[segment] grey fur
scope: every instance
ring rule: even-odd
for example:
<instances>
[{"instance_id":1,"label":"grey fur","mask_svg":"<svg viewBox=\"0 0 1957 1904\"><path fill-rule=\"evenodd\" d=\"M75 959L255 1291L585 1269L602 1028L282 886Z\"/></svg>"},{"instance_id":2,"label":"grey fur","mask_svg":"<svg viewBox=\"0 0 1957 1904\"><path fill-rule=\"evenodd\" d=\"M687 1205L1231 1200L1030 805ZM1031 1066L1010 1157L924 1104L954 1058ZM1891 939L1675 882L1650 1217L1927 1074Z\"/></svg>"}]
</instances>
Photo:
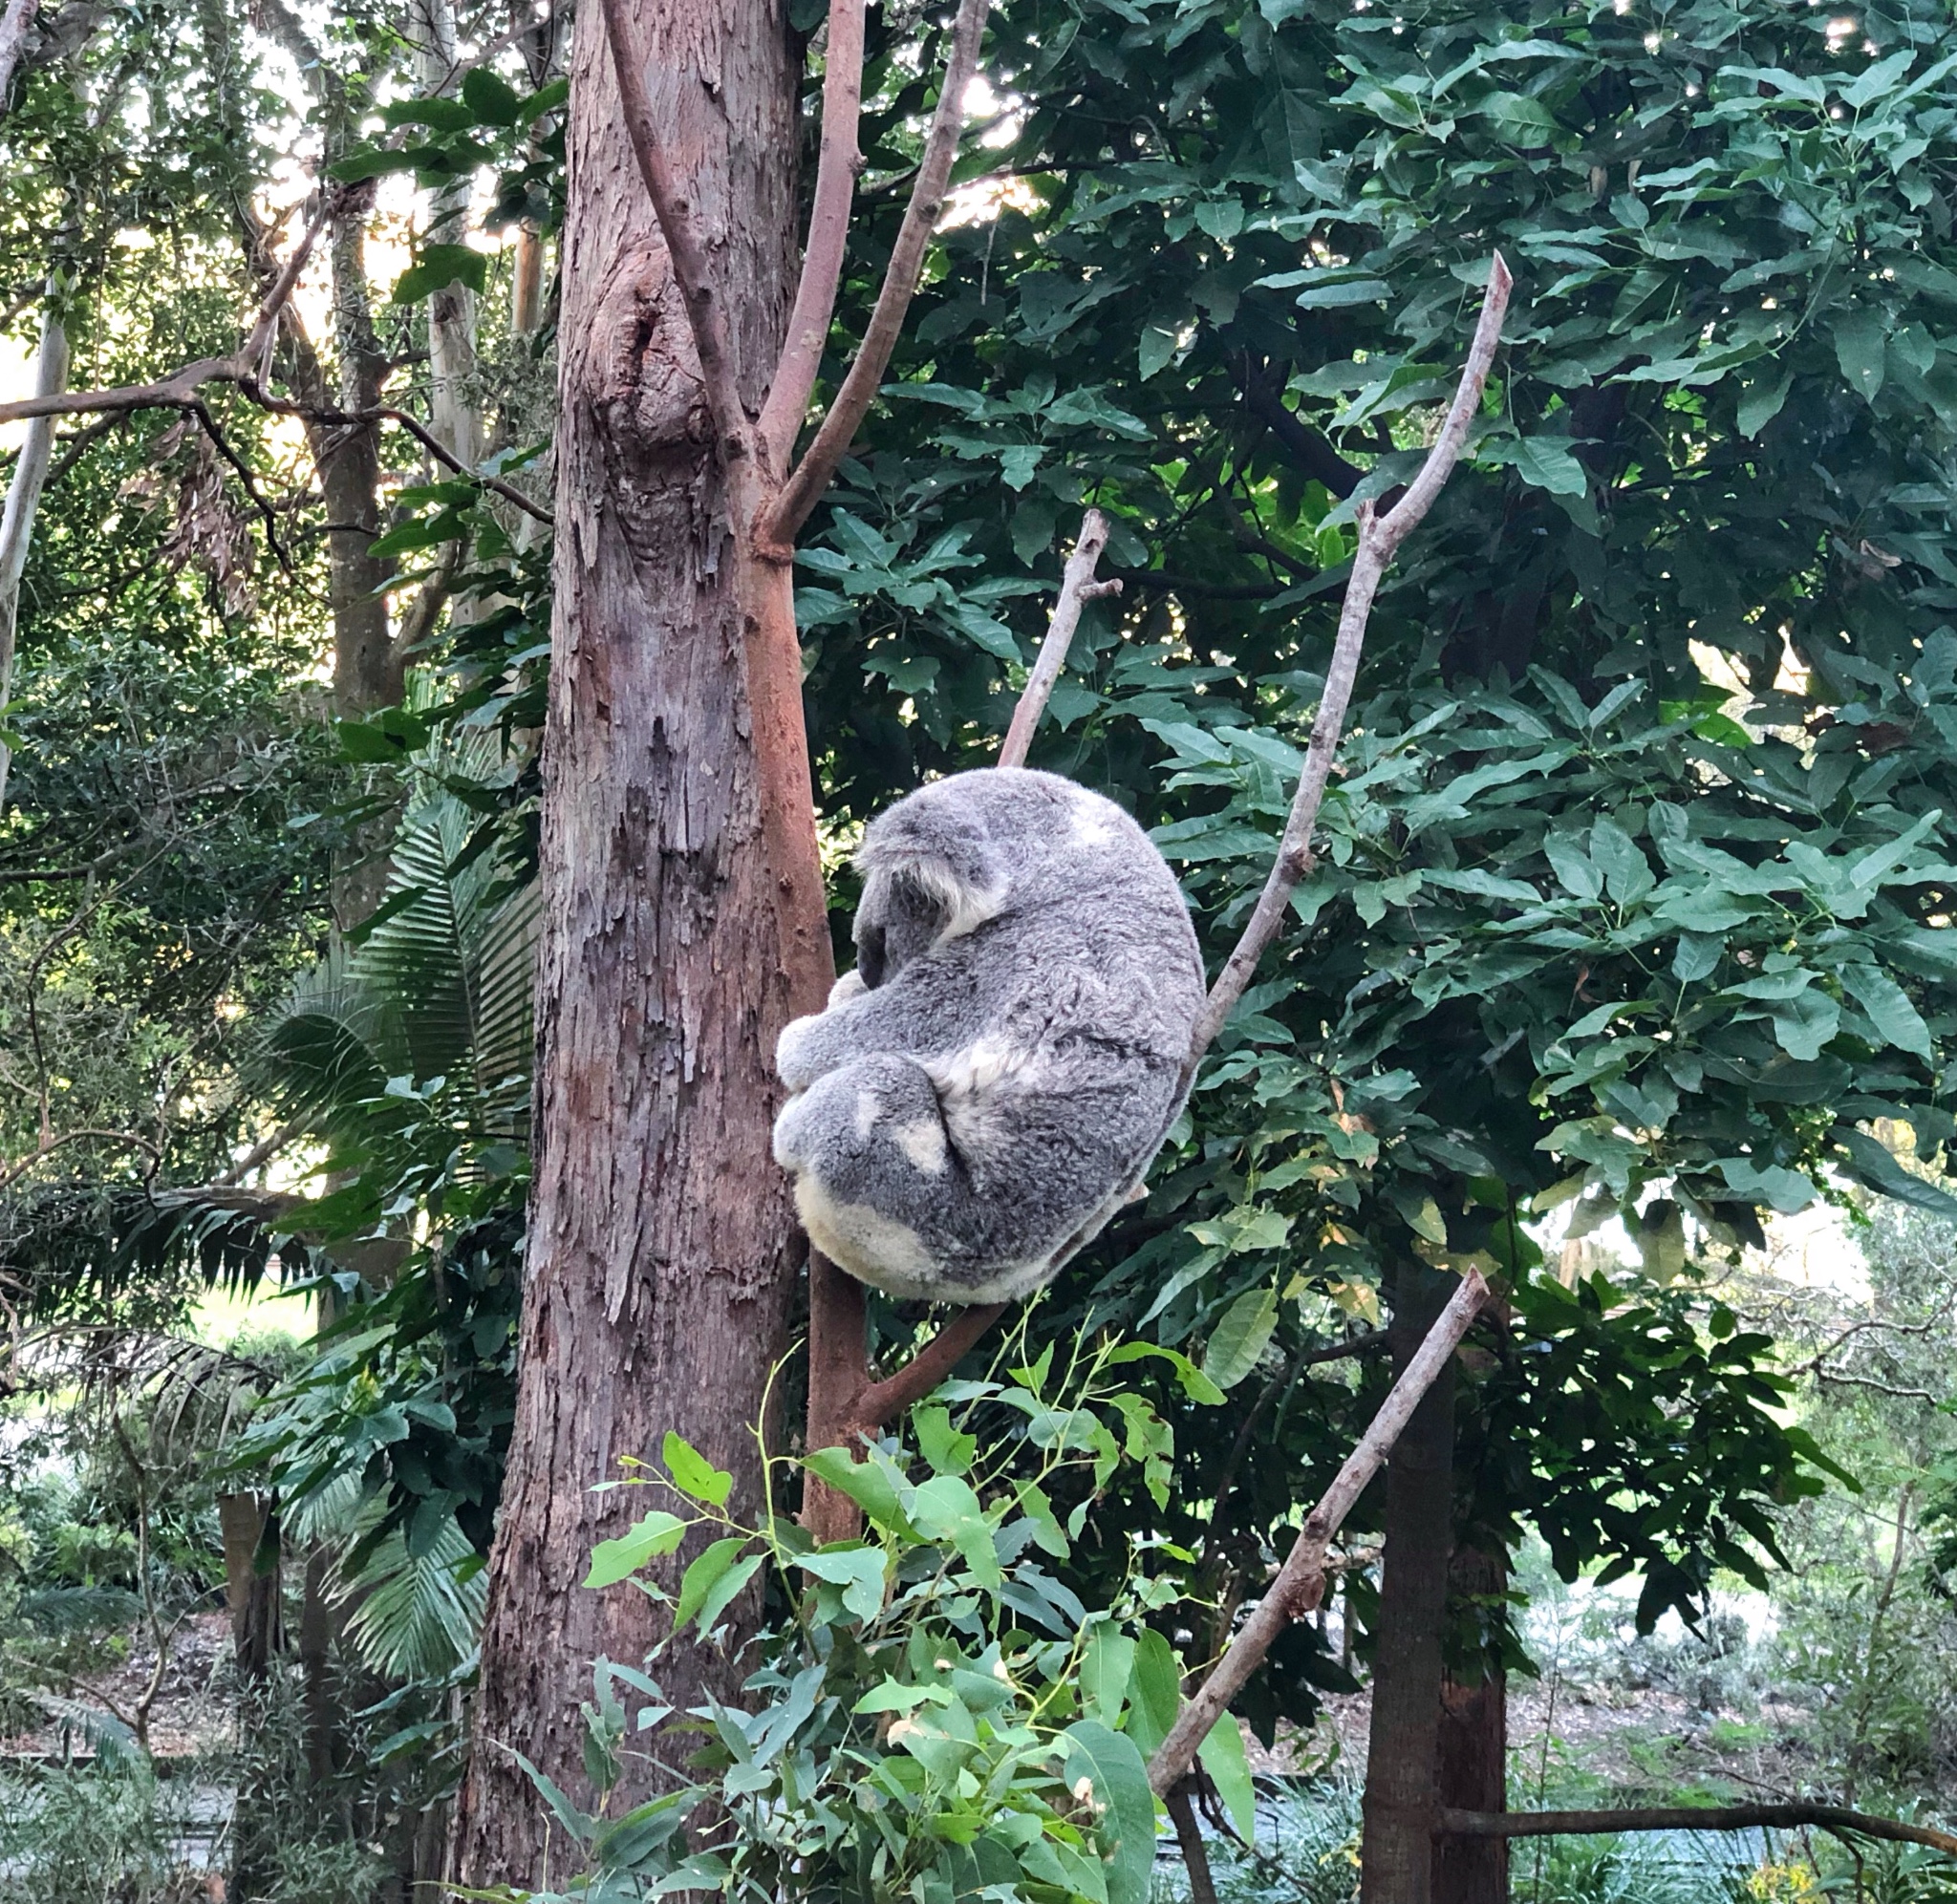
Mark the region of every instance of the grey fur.
<instances>
[{"instance_id":1,"label":"grey fur","mask_svg":"<svg viewBox=\"0 0 1957 1904\"><path fill-rule=\"evenodd\" d=\"M1140 1181L1180 1107L1180 1071L1206 992L1197 946L1174 876L1138 825L1110 801L1056 776L1015 768L955 775L912 793L871 823L857 860L866 883L854 928L859 968L837 982L827 1010L784 1028L776 1065L792 1096L775 1123L774 1155L795 1176L798 1206L811 1240L849 1273L898 1295L971 1304L1013 1299L1035 1291L1101 1229Z\"/></svg>"}]
</instances>

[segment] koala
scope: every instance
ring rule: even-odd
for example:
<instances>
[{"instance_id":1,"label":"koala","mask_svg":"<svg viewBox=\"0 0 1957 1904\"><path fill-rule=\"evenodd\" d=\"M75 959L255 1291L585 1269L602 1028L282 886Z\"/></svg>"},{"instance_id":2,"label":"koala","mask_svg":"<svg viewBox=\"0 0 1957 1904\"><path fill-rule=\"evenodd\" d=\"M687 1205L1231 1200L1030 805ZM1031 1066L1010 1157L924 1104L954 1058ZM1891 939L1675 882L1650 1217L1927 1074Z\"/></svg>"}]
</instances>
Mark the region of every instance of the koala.
<instances>
[{"instance_id":1,"label":"koala","mask_svg":"<svg viewBox=\"0 0 1957 1904\"><path fill-rule=\"evenodd\" d=\"M904 798L870 824L857 861L866 882L854 924L857 969L838 980L824 1012L789 1022L779 1038L776 1068L790 1096L774 1125L774 1157L793 1176L799 1212L811 1242L851 1275L898 1296L975 1305L1018 1299L1043 1286L1135 1190L1183 1102L1182 1069L1206 993L1203 966L1184 901L1170 868L1137 824L1110 801L1055 775L1021 769L984 769L945 778Z\"/></svg>"}]
</instances>

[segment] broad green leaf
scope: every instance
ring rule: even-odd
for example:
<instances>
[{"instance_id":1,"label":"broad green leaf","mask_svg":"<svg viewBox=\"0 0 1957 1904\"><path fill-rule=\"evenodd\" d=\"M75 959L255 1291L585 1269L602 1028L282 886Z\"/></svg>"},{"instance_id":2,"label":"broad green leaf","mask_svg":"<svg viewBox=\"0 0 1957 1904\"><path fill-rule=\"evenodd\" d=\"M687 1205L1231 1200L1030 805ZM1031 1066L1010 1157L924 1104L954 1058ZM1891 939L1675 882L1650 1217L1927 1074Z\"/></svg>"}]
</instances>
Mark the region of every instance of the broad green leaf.
<instances>
[{"instance_id":1,"label":"broad green leaf","mask_svg":"<svg viewBox=\"0 0 1957 1904\"><path fill-rule=\"evenodd\" d=\"M1155 1802L1148 1784L1146 1767L1133 1741L1090 1719L1070 1725L1062 1736L1067 1753L1066 1771L1070 1783L1084 1775L1088 1776L1097 1804L1105 1808L1097 1827L1106 1864L1108 1904L1149 1904L1155 1851Z\"/></svg>"},{"instance_id":2,"label":"broad green leaf","mask_svg":"<svg viewBox=\"0 0 1957 1904\"><path fill-rule=\"evenodd\" d=\"M1927 1059L1933 1058L1927 1026L1897 981L1872 965L1850 965L1842 967L1839 977L1845 990L1860 1005L1881 1036L1891 1045Z\"/></svg>"},{"instance_id":3,"label":"broad green leaf","mask_svg":"<svg viewBox=\"0 0 1957 1904\"><path fill-rule=\"evenodd\" d=\"M877 1451L863 1461L852 1461L849 1450L838 1445L816 1450L805 1458L804 1465L855 1503L875 1526L887 1530L905 1532L910 1528L903 1507L904 1480L893 1465Z\"/></svg>"},{"instance_id":4,"label":"broad green leaf","mask_svg":"<svg viewBox=\"0 0 1957 1904\"><path fill-rule=\"evenodd\" d=\"M912 1423L921 1454L936 1474L961 1475L969 1471L978 1450L977 1436L953 1428L948 1409L941 1405L916 1407L913 1412Z\"/></svg>"},{"instance_id":5,"label":"broad green leaf","mask_svg":"<svg viewBox=\"0 0 1957 1904\"><path fill-rule=\"evenodd\" d=\"M1135 1639L1106 1618L1090 1629L1082 1658L1080 1672L1082 1708L1086 1716L1116 1728L1120 1725L1135 1652Z\"/></svg>"},{"instance_id":6,"label":"broad green leaf","mask_svg":"<svg viewBox=\"0 0 1957 1904\"><path fill-rule=\"evenodd\" d=\"M919 1533L929 1540L949 1542L961 1556L981 1586L996 1592L1002 1581L992 1530L978 1500L968 1484L954 1475L938 1475L917 1487L910 1515Z\"/></svg>"},{"instance_id":7,"label":"broad green leaf","mask_svg":"<svg viewBox=\"0 0 1957 1904\"><path fill-rule=\"evenodd\" d=\"M1180 1704L1181 1668L1169 1639L1153 1628L1144 1628L1137 1637L1131 1673L1126 1729L1145 1757L1157 1750L1174 1722Z\"/></svg>"},{"instance_id":8,"label":"broad green leaf","mask_svg":"<svg viewBox=\"0 0 1957 1904\"><path fill-rule=\"evenodd\" d=\"M1243 1380L1256 1366L1271 1339L1279 1316L1279 1296L1275 1284L1237 1296L1213 1330L1203 1357L1202 1372L1225 1391Z\"/></svg>"},{"instance_id":9,"label":"broad green leaf","mask_svg":"<svg viewBox=\"0 0 1957 1904\"><path fill-rule=\"evenodd\" d=\"M1740 397L1737 407L1737 423L1742 435L1751 439L1757 438L1760 432L1782 409L1792 385L1792 373L1788 371L1775 379L1769 375L1761 375L1751 381Z\"/></svg>"},{"instance_id":10,"label":"broad green leaf","mask_svg":"<svg viewBox=\"0 0 1957 1904\"><path fill-rule=\"evenodd\" d=\"M583 1584L588 1588L603 1588L624 1580L652 1558L673 1552L682 1542L689 1523L668 1512L655 1511L645 1516L624 1536L595 1544L592 1551L591 1570Z\"/></svg>"},{"instance_id":11,"label":"broad green leaf","mask_svg":"<svg viewBox=\"0 0 1957 1904\"><path fill-rule=\"evenodd\" d=\"M712 1602L717 1589L726 1580L742 1551L749 1544L747 1537L736 1535L716 1540L689 1564L683 1574L674 1620L676 1631L702 1614ZM716 1614L727 1601L721 1598L714 1608ZM700 1630L703 1634L711 1628L703 1618Z\"/></svg>"},{"instance_id":12,"label":"broad green leaf","mask_svg":"<svg viewBox=\"0 0 1957 1904\"><path fill-rule=\"evenodd\" d=\"M677 1433L669 1430L664 1439L661 1458L675 1485L687 1495L713 1507L723 1508L729 1497L732 1485L732 1473L718 1469Z\"/></svg>"},{"instance_id":13,"label":"broad green leaf","mask_svg":"<svg viewBox=\"0 0 1957 1904\"><path fill-rule=\"evenodd\" d=\"M1831 323L1839 366L1845 380L1867 400L1872 402L1884 382L1884 357L1888 317L1882 309L1871 306L1858 306L1838 313Z\"/></svg>"},{"instance_id":14,"label":"broad green leaf","mask_svg":"<svg viewBox=\"0 0 1957 1904\"><path fill-rule=\"evenodd\" d=\"M1226 1710L1198 1747L1198 1760L1218 1789L1238 1836L1248 1845L1256 1842L1255 1786L1237 1720Z\"/></svg>"},{"instance_id":15,"label":"broad green leaf","mask_svg":"<svg viewBox=\"0 0 1957 1904\"><path fill-rule=\"evenodd\" d=\"M857 1619L869 1622L882 1611L886 1575L886 1558L880 1548L860 1547L795 1556L795 1565L817 1577L841 1587L843 1606Z\"/></svg>"}]
</instances>

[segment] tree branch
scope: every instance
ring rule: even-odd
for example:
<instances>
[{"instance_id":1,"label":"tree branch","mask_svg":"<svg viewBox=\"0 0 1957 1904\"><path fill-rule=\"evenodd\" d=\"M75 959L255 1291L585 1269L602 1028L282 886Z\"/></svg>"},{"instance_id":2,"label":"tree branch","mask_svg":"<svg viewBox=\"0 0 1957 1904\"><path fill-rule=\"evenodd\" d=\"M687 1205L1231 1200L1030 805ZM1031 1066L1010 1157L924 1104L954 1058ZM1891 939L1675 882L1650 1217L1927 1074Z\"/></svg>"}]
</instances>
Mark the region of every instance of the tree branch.
<instances>
[{"instance_id":1,"label":"tree branch","mask_svg":"<svg viewBox=\"0 0 1957 1904\"><path fill-rule=\"evenodd\" d=\"M145 408L191 409L196 392L208 382L226 382L243 387L254 381L277 326L334 200L334 193L326 191L300 242L261 302L252 330L239 350L228 356L199 359L154 382L101 390L52 392L0 405L0 423L58 415L127 413Z\"/></svg>"},{"instance_id":2,"label":"tree branch","mask_svg":"<svg viewBox=\"0 0 1957 1904\"><path fill-rule=\"evenodd\" d=\"M895 1374L865 1390L857 1402L865 1433L878 1427L893 1416L931 1393L1006 1309L1005 1303L967 1307Z\"/></svg>"},{"instance_id":3,"label":"tree branch","mask_svg":"<svg viewBox=\"0 0 1957 1904\"><path fill-rule=\"evenodd\" d=\"M936 109L909 202L875 306L854 359L815 437L759 527L763 549L784 560L796 534L829 483L881 384L921 271L925 251L937 219L958 142L963 114L963 96L975 73L990 0L960 0ZM605 0L609 10L620 0Z\"/></svg>"},{"instance_id":4,"label":"tree branch","mask_svg":"<svg viewBox=\"0 0 1957 1904\"><path fill-rule=\"evenodd\" d=\"M723 468L749 454L749 423L740 397L727 318L693 222L693 205L673 181L656 136L644 81L645 59L634 42L626 15L626 0L601 0L627 133L667 248L698 354L708 409L713 418Z\"/></svg>"},{"instance_id":5,"label":"tree branch","mask_svg":"<svg viewBox=\"0 0 1957 1904\"><path fill-rule=\"evenodd\" d=\"M1240 382L1246 408L1271 433L1289 459L1309 479L1317 481L1341 501L1352 495L1366 473L1342 456L1327 439L1304 423L1282 400L1280 393L1263 375L1254 371L1246 358Z\"/></svg>"},{"instance_id":6,"label":"tree branch","mask_svg":"<svg viewBox=\"0 0 1957 1904\"><path fill-rule=\"evenodd\" d=\"M1109 538L1109 521L1097 507L1088 509L1073 552L1065 566L1063 583L1039 656L1018 702L998 764L1007 768L1022 766L1055 684L1065 665L1086 599L1121 593L1123 584L1119 580L1094 581L1095 568Z\"/></svg>"},{"instance_id":7,"label":"tree branch","mask_svg":"<svg viewBox=\"0 0 1957 1904\"><path fill-rule=\"evenodd\" d=\"M1957 1835L1930 1827L1891 1820L1838 1806L1796 1803L1709 1807L1682 1807L1535 1812L1485 1812L1444 1808L1436 1816L1436 1835L1507 1838L1556 1835L1588 1835L1633 1831L1674 1830L1711 1831L1815 1827L1834 1833L1926 1846L1957 1858Z\"/></svg>"},{"instance_id":8,"label":"tree branch","mask_svg":"<svg viewBox=\"0 0 1957 1904\"><path fill-rule=\"evenodd\" d=\"M1273 866L1246 929L1212 989L1184 1069L1185 1085L1241 997L1262 955L1278 934L1294 890L1312 865L1310 843L1353 691L1373 599L1385 571L1404 539L1422 521L1452 471L1476 413L1497 344L1512 284L1510 271L1498 252L1492 260L1486 295L1461 381L1442 430L1416 478L1390 512L1376 518L1370 503L1361 503L1357 512L1359 542L1343 604L1335 648L1297 793Z\"/></svg>"},{"instance_id":9,"label":"tree branch","mask_svg":"<svg viewBox=\"0 0 1957 1904\"><path fill-rule=\"evenodd\" d=\"M1306 1518L1277 1577L1188 1704L1149 1764L1150 1786L1159 1796L1168 1794L1187 1773L1201 1744L1290 1622L1316 1608L1323 1594L1330 1542L1397 1441L1423 1397L1447 1364L1491 1293L1479 1271L1469 1272L1321 1501Z\"/></svg>"},{"instance_id":10,"label":"tree branch","mask_svg":"<svg viewBox=\"0 0 1957 1904\"><path fill-rule=\"evenodd\" d=\"M818 373L844 267L855 181L862 164L858 144L864 45L865 0L834 0L828 14L819 160L801 273L783 349L756 431L770 468L784 469L792 454Z\"/></svg>"}]
</instances>

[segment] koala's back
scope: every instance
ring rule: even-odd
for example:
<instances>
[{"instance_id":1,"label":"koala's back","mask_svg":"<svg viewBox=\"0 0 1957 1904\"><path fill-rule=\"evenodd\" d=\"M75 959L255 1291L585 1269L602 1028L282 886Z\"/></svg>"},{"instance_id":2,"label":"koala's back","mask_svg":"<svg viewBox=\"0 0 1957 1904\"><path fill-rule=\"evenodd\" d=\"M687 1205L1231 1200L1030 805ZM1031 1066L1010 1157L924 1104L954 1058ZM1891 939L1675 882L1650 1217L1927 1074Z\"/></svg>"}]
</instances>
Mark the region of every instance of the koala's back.
<instances>
[{"instance_id":1,"label":"koala's back","mask_svg":"<svg viewBox=\"0 0 1957 1904\"><path fill-rule=\"evenodd\" d=\"M1023 1046L1108 1037L1128 1057L1157 1057L1180 1067L1204 993L1204 976L1194 934L1175 878L1140 826L1112 801L1057 776L1025 769L986 769L955 776L923 787L878 818L866 834L863 860L874 865L880 854L927 849L952 826L981 831L999 882L978 923L946 936L892 980L912 995L925 1023L953 1040L980 1026Z\"/></svg>"}]
</instances>

